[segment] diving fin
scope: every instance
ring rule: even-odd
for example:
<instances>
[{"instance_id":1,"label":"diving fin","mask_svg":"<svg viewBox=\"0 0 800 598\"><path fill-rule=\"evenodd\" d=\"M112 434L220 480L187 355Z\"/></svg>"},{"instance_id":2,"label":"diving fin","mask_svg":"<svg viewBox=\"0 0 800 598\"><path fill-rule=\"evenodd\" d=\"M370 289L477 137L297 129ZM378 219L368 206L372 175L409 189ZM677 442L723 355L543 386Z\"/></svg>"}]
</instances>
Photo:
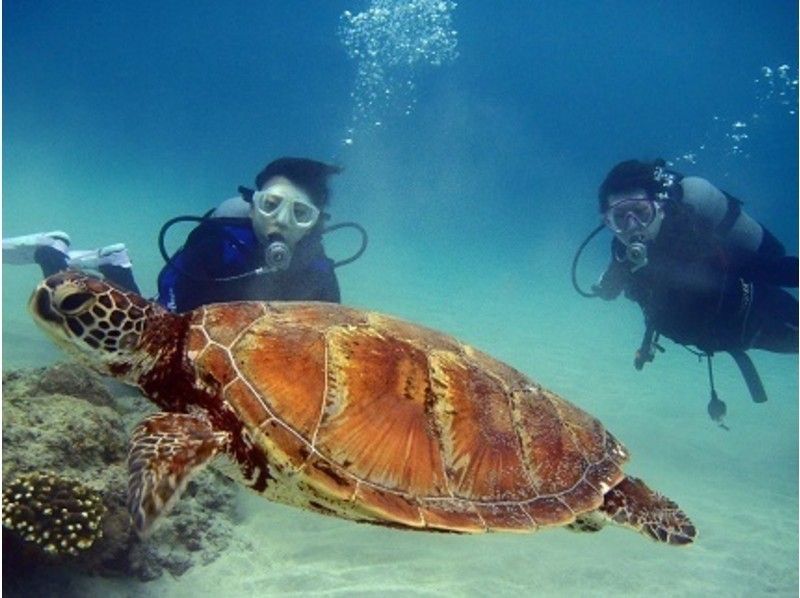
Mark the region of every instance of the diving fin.
<instances>
[{"instance_id":1,"label":"diving fin","mask_svg":"<svg viewBox=\"0 0 800 598\"><path fill-rule=\"evenodd\" d=\"M745 381L753 401L757 403L762 403L767 401L767 396L763 385L759 375L750 357L743 351L727 351L736 363Z\"/></svg>"}]
</instances>

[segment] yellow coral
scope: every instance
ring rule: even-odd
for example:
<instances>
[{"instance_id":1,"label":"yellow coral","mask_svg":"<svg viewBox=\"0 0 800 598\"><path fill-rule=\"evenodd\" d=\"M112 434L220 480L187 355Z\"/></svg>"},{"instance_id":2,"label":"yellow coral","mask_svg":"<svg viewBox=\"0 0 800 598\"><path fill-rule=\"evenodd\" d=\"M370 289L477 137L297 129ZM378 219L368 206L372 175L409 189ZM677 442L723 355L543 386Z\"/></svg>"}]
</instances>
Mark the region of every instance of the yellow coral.
<instances>
[{"instance_id":1,"label":"yellow coral","mask_svg":"<svg viewBox=\"0 0 800 598\"><path fill-rule=\"evenodd\" d=\"M4 527L14 531L25 541L37 544L47 553L57 555L69 554L74 556L91 547L102 535L101 523L105 510L100 493L78 481L46 473L36 472L19 476L8 484L3 494L2 515Z\"/></svg>"}]
</instances>

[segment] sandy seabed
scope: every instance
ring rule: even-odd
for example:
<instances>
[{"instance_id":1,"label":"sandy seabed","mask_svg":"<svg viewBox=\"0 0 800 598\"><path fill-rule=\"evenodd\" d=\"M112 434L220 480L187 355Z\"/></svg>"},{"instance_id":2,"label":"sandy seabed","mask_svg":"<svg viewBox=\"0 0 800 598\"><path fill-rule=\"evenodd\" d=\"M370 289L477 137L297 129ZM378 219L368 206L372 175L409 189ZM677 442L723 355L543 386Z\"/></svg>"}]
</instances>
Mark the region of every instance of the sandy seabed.
<instances>
[{"instance_id":1,"label":"sandy seabed","mask_svg":"<svg viewBox=\"0 0 800 598\"><path fill-rule=\"evenodd\" d=\"M336 520L271 503L242 489L236 499L242 517L237 539L221 557L206 566L195 566L178 578L167 575L147 583L129 579L74 576L58 588L60 596L493 596L541 595L546 596L796 596L798 591L797 356L753 354L771 399L765 405L752 404L730 358L715 358L717 391L728 404L730 432L717 428L705 415L708 392L705 365L673 344L641 373L629 366L639 322L631 323L620 341L605 331L619 325L622 307L604 305L590 313L565 314L562 306L576 304L572 296L540 300L535 309L521 300L477 303L469 310L426 311L410 303L390 311L447 330L505 360L600 418L633 454L627 470L676 501L700 530L696 544L685 548L664 547L626 529L609 527L596 534L580 534L558 529L527 535L500 534L469 536L402 532ZM44 340L21 309L30 287L29 275L4 280L4 368L45 365L62 356ZM595 321L589 329L579 325L589 314ZM469 295L456 301L471 302Z\"/></svg>"}]
</instances>

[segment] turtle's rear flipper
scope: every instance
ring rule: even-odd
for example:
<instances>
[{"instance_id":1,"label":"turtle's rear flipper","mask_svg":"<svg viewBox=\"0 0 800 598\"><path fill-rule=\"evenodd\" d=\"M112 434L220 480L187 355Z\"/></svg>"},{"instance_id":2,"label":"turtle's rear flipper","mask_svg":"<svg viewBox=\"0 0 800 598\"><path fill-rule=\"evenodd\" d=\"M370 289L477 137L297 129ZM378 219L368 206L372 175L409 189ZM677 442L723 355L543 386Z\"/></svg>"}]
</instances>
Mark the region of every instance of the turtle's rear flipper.
<instances>
[{"instance_id":1,"label":"turtle's rear flipper","mask_svg":"<svg viewBox=\"0 0 800 598\"><path fill-rule=\"evenodd\" d=\"M631 528L657 541L675 545L683 545L692 543L696 536L696 529L690 520L674 502L650 489L644 482L632 476L628 476L605 494L604 503L599 510L614 522Z\"/></svg>"},{"instance_id":2,"label":"turtle's rear flipper","mask_svg":"<svg viewBox=\"0 0 800 598\"><path fill-rule=\"evenodd\" d=\"M146 418L135 429L131 439L128 457L128 509L137 532L143 536L150 532L154 522L171 508L180 496L190 478L195 474L227 445L229 434L214 430L207 419L195 415L175 413L159 413Z\"/></svg>"}]
</instances>

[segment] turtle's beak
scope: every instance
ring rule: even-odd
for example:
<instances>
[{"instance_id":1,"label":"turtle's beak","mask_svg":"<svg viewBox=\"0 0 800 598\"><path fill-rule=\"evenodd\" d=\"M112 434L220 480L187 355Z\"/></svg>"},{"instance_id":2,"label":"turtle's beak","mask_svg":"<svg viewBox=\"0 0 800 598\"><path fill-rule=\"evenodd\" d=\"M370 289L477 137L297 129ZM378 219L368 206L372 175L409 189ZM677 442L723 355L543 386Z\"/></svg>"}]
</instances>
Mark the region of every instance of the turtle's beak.
<instances>
[{"instance_id":1,"label":"turtle's beak","mask_svg":"<svg viewBox=\"0 0 800 598\"><path fill-rule=\"evenodd\" d=\"M40 283L33 292L28 302L28 308L35 323L57 346L73 357L99 373L104 374L104 370L95 363L95 348L89 347L83 339L84 333L79 321L75 316L64 312L64 279L57 274ZM66 295L67 300L77 293Z\"/></svg>"},{"instance_id":2,"label":"turtle's beak","mask_svg":"<svg viewBox=\"0 0 800 598\"><path fill-rule=\"evenodd\" d=\"M34 315L35 319L54 324L61 325L64 323L63 317L53 310L51 298L51 293L49 289L42 284L34 292L31 297L28 304L29 311Z\"/></svg>"},{"instance_id":3,"label":"turtle's beak","mask_svg":"<svg viewBox=\"0 0 800 598\"><path fill-rule=\"evenodd\" d=\"M43 281L37 287L32 294L28 302L28 308L35 323L56 345L71 353L76 350L67 333L67 323L65 317L55 308L53 289L47 285L47 281Z\"/></svg>"}]
</instances>

